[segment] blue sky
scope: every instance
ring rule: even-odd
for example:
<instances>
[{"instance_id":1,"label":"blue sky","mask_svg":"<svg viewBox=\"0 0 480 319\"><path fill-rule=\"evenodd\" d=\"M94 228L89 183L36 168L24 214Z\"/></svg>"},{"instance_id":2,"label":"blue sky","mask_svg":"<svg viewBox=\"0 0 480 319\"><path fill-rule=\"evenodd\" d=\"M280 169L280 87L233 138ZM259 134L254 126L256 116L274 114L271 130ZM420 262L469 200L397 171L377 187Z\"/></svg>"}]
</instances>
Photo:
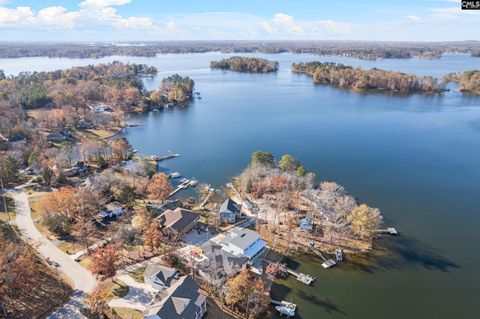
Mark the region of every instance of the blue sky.
<instances>
[{"instance_id":1,"label":"blue sky","mask_svg":"<svg viewBox=\"0 0 480 319\"><path fill-rule=\"evenodd\" d=\"M0 41L93 41L202 40L354 40L410 41L480 40L480 11L460 11L460 0L405 0L401 1L357 0L328 1L318 0L120 0L0 0Z\"/></svg>"}]
</instances>

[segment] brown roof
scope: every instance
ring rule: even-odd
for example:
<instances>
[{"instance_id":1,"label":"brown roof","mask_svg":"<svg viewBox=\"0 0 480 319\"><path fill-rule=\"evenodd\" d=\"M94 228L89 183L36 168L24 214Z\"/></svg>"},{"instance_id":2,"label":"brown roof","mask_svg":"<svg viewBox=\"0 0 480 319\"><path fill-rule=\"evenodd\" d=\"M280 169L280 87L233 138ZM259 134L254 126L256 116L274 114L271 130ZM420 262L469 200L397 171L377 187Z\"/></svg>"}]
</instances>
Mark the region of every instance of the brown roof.
<instances>
[{"instance_id":1,"label":"brown roof","mask_svg":"<svg viewBox=\"0 0 480 319\"><path fill-rule=\"evenodd\" d=\"M194 221L198 220L199 215L193 211L181 208L177 208L174 210L167 210L157 217L161 226L173 229L180 232L189 226Z\"/></svg>"}]
</instances>

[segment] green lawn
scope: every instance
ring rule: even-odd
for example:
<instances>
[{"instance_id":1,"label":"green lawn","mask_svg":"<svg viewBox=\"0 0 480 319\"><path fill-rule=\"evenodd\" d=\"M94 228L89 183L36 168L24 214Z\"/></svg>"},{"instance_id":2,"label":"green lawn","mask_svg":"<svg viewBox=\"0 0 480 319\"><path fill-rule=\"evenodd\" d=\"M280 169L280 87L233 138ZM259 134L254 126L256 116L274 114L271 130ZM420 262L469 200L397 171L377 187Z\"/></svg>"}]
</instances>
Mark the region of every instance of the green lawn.
<instances>
[{"instance_id":1,"label":"green lawn","mask_svg":"<svg viewBox=\"0 0 480 319\"><path fill-rule=\"evenodd\" d=\"M12 198L8 196L0 196L0 221L2 221L6 222L10 220L15 220L16 215L15 214L15 209L14 202ZM7 211L5 211L5 206L3 201L4 199L7 207Z\"/></svg>"},{"instance_id":2,"label":"green lawn","mask_svg":"<svg viewBox=\"0 0 480 319\"><path fill-rule=\"evenodd\" d=\"M142 313L140 311L132 309L126 308L113 308L112 311L112 315L115 314L121 318L124 319L142 319L143 317Z\"/></svg>"},{"instance_id":3,"label":"green lawn","mask_svg":"<svg viewBox=\"0 0 480 319\"><path fill-rule=\"evenodd\" d=\"M136 281L140 283L144 283L144 279L143 274L146 268L147 267L142 267L138 269L137 269L134 271L129 273L130 276Z\"/></svg>"}]
</instances>

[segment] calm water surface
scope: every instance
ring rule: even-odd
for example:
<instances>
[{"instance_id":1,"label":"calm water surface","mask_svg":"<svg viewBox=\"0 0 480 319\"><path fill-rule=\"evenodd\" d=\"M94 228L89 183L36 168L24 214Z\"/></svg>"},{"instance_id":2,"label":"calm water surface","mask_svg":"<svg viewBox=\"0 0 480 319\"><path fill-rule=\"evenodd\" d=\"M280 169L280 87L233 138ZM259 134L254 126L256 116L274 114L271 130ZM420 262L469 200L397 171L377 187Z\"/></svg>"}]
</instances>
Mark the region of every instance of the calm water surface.
<instances>
[{"instance_id":1,"label":"calm water surface","mask_svg":"<svg viewBox=\"0 0 480 319\"><path fill-rule=\"evenodd\" d=\"M441 95L394 96L383 94L359 94L324 86L314 86L306 76L291 74L289 68L292 62L316 60L339 62L366 67L375 67L440 77L449 72L480 68L480 58L454 55L437 60L422 59L366 61L349 58L317 57L305 55L260 55L279 61L281 68L277 74L259 75L208 70L209 61L227 56L217 53L203 54L164 55L153 58L112 57L96 60L34 58L0 60L0 68L15 74L23 70L47 70L117 60L155 65L161 70L159 76L146 82L148 88L155 88L163 76L175 72L192 77L203 99L192 102L188 107L136 115L134 119L147 124L128 129L126 136L142 154L160 154L169 151L181 153L181 157L165 162L163 169L178 170L185 176L194 176L203 182L221 186L246 166L253 150L269 150L277 156L286 153L294 154L321 180L338 181L360 200L381 209L388 224L400 230L402 236L378 243L389 246L392 256L381 258L371 266L360 267L348 263L327 271L322 269L318 260L305 258L297 260L299 270L317 277L313 287L305 287L291 278L276 287L274 293L278 298L291 299L299 306L298 318L360 318L364 319L407 318L480 318L480 215L478 198L480 194L480 98L462 95L454 91Z\"/></svg>"}]
</instances>

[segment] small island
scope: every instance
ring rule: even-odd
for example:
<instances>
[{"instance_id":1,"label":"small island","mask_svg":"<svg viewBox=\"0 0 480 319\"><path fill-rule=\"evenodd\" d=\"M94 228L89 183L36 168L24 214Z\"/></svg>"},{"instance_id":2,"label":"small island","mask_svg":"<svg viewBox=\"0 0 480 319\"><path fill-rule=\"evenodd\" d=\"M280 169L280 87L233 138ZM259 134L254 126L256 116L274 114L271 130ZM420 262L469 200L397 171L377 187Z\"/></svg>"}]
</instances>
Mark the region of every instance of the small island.
<instances>
[{"instance_id":1,"label":"small island","mask_svg":"<svg viewBox=\"0 0 480 319\"><path fill-rule=\"evenodd\" d=\"M195 85L194 81L187 76L183 77L177 74L175 74L165 78L163 78L158 90L156 90L150 93L150 101L153 106L160 106L167 107L171 104L176 103L183 103L191 99L192 97L194 86Z\"/></svg>"},{"instance_id":2,"label":"small island","mask_svg":"<svg viewBox=\"0 0 480 319\"><path fill-rule=\"evenodd\" d=\"M444 83L439 83L437 79L430 76L421 77L411 74L383 70L376 68L368 70L330 62L310 62L306 63L292 64L292 72L299 73L304 73L311 76L315 84L320 84L333 85L342 88L363 91L384 91L396 93L437 93L445 91Z\"/></svg>"},{"instance_id":3,"label":"small island","mask_svg":"<svg viewBox=\"0 0 480 319\"><path fill-rule=\"evenodd\" d=\"M223 59L219 61L212 61L210 64L210 68L215 69L228 70L247 73L264 73L277 72L279 64L277 61L270 61L266 59L249 57L234 56L227 59Z\"/></svg>"},{"instance_id":4,"label":"small island","mask_svg":"<svg viewBox=\"0 0 480 319\"><path fill-rule=\"evenodd\" d=\"M463 93L467 93L476 95L480 95L480 70L471 70L473 71L468 71L457 73L453 73L447 74L444 78L444 82L453 82L459 84L459 90Z\"/></svg>"}]
</instances>

